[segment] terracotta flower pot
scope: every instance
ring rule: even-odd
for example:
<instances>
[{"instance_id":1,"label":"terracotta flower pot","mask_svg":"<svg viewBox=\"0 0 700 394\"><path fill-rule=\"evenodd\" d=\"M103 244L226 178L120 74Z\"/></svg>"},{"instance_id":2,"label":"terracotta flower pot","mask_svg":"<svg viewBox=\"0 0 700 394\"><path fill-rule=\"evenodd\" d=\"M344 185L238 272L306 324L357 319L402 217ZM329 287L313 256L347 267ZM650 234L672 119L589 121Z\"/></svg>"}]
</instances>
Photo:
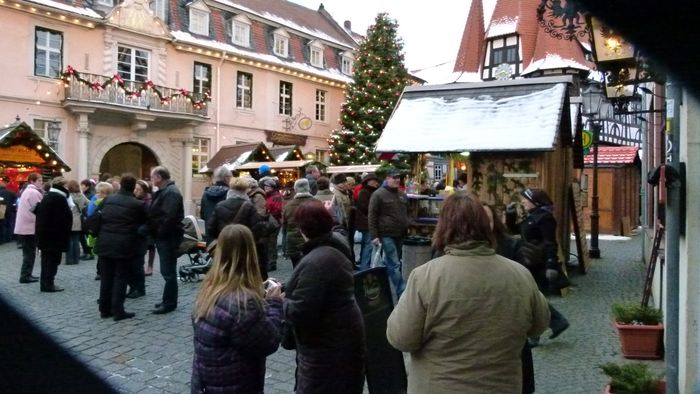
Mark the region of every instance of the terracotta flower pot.
<instances>
[{"instance_id":1,"label":"terracotta flower pot","mask_svg":"<svg viewBox=\"0 0 700 394\"><path fill-rule=\"evenodd\" d=\"M632 325L620 324L613 322L619 333L622 352L625 358L636 359L659 359L663 357L663 332L664 328L663 324L651 325Z\"/></svg>"},{"instance_id":2,"label":"terracotta flower pot","mask_svg":"<svg viewBox=\"0 0 700 394\"><path fill-rule=\"evenodd\" d=\"M661 394L665 394L666 392L666 383L665 379L664 379L659 382L659 389L658 393ZM611 385L607 383L604 390L604 394L615 394L615 393L611 391Z\"/></svg>"}]
</instances>

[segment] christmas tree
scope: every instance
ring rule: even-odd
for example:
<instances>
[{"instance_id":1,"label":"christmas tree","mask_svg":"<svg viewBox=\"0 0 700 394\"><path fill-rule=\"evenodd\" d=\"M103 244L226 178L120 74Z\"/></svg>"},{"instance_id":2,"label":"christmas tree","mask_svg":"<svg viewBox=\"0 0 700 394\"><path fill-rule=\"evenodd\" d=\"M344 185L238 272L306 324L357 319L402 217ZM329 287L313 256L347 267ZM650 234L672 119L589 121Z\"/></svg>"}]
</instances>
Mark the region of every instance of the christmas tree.
<instances>
[{"instance_id":1,"label":"christmas tree","mask_svg":"<svg viewBox=\"0 0 700 394\"><path fill-rule=\"evenodd\" d=\"M370 164L378 161L374 152L374 147L404 87L410 83L408 72L403 64L402 41L397 35L398 24L385 13L379 13L375 20L375 24L368 28L366 38L360 45L355 57L352 83L347 84L345 102L341 105L340 120L340 128L332 132L329 141L331 163L337 165Z\"/></svg>"}]
</instances>

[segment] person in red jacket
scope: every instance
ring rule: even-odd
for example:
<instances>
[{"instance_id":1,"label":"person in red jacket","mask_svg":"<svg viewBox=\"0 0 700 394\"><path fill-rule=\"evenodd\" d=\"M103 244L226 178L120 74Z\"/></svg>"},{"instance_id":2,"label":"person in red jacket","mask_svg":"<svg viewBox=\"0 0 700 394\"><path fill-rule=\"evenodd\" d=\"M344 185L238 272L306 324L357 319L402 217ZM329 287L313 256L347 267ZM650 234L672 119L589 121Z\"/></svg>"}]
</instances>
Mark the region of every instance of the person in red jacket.
<instances>
[{"instance_id":1,"label":"person in red jacket","mask_svg":"<svg viewBox=\"0 0 700 394\"><path fill-rule=\"evenodd\" d=\"M282 213L284 202L283 197L279 189L279 186L275 179L271 177L267 177L259 180L259 186L264 190L265 194L266 207L268 214L274 218L278 223L282 223ZM269 235L268 240L268 271L272 271L276 270L278 251L278 236L280 229L279 225L276 230Z\"/></svg>"}]
</instances>

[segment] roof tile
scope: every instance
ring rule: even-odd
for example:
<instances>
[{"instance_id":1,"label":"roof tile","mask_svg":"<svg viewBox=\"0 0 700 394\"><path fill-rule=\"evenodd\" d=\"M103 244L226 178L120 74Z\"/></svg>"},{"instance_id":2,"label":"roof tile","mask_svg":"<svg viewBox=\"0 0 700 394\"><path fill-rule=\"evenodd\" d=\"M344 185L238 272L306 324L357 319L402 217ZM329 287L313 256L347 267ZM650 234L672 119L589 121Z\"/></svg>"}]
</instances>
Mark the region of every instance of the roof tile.
<instances>
[{"instance_id":1,"label":"roof tile","mask_svg":"<svg viewBox=\"0 0 700 394\"><path fill-rule=\"evenodd\" d=\"M485 44L484 39L485 32L484 26L483 3L479 0L473 0L471 4L469 13L464 30L460 47L454 67L454 72L469 72L473 73L478 72L483 62Z\"/></svg>"},{"instance_id":2,"label":"roof tile","mask_svg":"<svg viewBox=\"0 0 700 394\"><path fill-rule=\"evenodd\" d=\"M615 164L632 164L637 160L639 147L620 146L616 147L610 146L598 146L598 165ZM584 157L584 164L589 165L593 164L594 160L593 149L591 152Z\"/></svg>"}]
</instances>

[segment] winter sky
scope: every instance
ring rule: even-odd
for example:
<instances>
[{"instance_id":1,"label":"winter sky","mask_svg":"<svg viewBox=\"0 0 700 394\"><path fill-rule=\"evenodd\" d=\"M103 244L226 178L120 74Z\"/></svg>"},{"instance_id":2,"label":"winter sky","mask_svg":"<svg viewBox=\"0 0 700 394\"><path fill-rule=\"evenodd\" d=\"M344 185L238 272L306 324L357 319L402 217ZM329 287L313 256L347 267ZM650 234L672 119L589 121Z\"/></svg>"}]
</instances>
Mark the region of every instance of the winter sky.
<instances>
[{"instance_id":1,"label":"winter sky","mask_svg":"<svg viewBox=\"0 0 700 394\"><path fill-rule=\"evenodd\" d=\"M455 60L469 11L471 1L435 0L418 2L402 0L290 0L293 2L315 10L322 2L324 7L342 27L344 20L351 20L353 31L364 35L368 27L373 24L377 13L387 12L391 18L396 19L399 25L398 32L404 43L405 63L409 71L413 71ZM496 0L484 0L485 19L489 19Z\"/></svg>"}]
</instances>

